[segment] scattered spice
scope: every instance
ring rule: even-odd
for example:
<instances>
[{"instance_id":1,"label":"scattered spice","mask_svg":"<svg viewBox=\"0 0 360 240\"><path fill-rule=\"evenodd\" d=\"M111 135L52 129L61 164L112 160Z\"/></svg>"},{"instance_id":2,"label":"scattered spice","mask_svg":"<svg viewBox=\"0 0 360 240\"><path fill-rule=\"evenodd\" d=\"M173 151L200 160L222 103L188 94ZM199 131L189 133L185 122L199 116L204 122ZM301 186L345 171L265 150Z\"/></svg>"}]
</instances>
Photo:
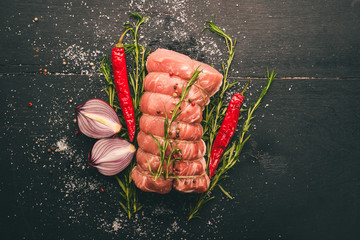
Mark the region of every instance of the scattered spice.
<instances>
[{"instance_id":1,"label":"scattered spice","mask_svg":"<svg viewBox=\"0 0 360 240\"><path fill-rule=\"evenodd\" d=\"M75 134L76 136L79 132L77 129L75 132Z\"/></svg>"},{"instance_id":2,"label":"scattered spice","mask_svg":"<svg viewBox=\"0 0 360 240\"><path fill-rule=\"evenodd\" d=\"M192 104L190 105L195 106L195 103L193 102L190 103Z\"/></svg>"},{"instance_id":3,"label":"scattered spice","mask_svg":"<svg viewBox=\"0 0 360 240\"><path fill-rule=\"evenodd\" d=\"M173 97L177 97L178 96L177 93L173 93Z\"/></svg>"},{"instance_id":4,"label":"scattered spice","mask_svg":"<svg viewBox=\"0 0 360 240\"><path fill-rule=\"evenodd\" d=\"M190 99L187 100L189 101L187 102L192 103L192 100Z\"/></svg>"},{"instance_id":5,"label":"scattered spice","mask_svg":"<svg viewBox=\"0 0 360 240\"><path fill-rule=\"evenodd\" d=\"M101 193L105 192L105 191L102 187L100 190Z\"/></svg>"},{"instance_id":6,"label":"scattered spice","mask_svg":"<svg viewBox=\"0 0 360 240\"><path fill-rule=\"evenodd\" d=\"M71 104L73 100L71 99L69 101Z\"/></svg>"},{"instance_id":7,"label":"scattered spice","mask_svg":"<svg viewBox=\"0 0 360 240\"><path fill-rule=\"evenodd\" d=\"M94 66L94 63L92 62L91 61L89 65L91 66Z\"/></svg>"},{"instance_id":8,"label":"scattered spice","mask_svg":"<svg viewBox=\"0 0 360 240\"><path fill-rule=\"evenodd\" d=\"M38 20L37 16L36 18L35 16L34 21L37 22Z\"/></svg>"},{"instance_id":9,"label":"scattered spice","mask_svg":"<svg viewBox=\"0 0 360 240\"><path fill-rule=\"evenodd\" d=\"M55 147L50 147L52 148L50 149L54 151L55 149Z\"/></svg>"},{"instance_id":10,"label":"scattered spice","mask_svg":"<svg viewBox=\"0 0 360 240\"><path fill-rule=\"evenodd\" d=\"M36 141L35 144L38 144L40 142Z\"/></svg>"},{"instance_id":11,"label":"scattered spice","mask_svg":"<svg viewBox=\"0 0 360 240\"><path fill-rule=\"evenodd\" d=\"M77 122L76 118L74 118L73 121L75 124Z\"/></svg>"},{"instance_id":12,"label":"scattered spice","mask_svg":"<svg viewBox=\"0 0 360 240\"><path fill-rule=\"evenodd\" d=\"M44 69L43 72L44 76L45 75L48 73L47 69Z\"/></svg>"},{"instance_id":13,"label":"scattered spice","mask_svg":"<svg viewBox=\"0 0 360 240\"><path fill-rule=\"evenodd\" d=\"M177 86L176 85L172 88L177 89Z\"/></svg>"},{"instance_id":14,"label":"scattered spice","mask_svg":"<svg viewBox=\"0 0 360 240\"><path fill-rule=\"evenodd\" d=\"M159 111L158 109L157 114L160 114L160 110Z\"/></svg>"},{"instance_id":15,"label":"scattered spice","mask_svg":"<svg viewBox=\"0 0 360 240\"><path fill-rule=\"evenodd\" d=\"M68 63L65 61L64 60L62 64L65 65Z\"/></svg>"},{"instance_id":16,"label":"scattered spice","mask_svg":"<svg viewBox=\"0 0 360 240\"><path fill-rule=\"evenodd\" d=\"M49 174L52 175L53 174L53 170L49 170Z\"/></svg>"},{"instance_id":17,"label":"scattered spice","mask_svg":"<svg viewBox=\"0 0 360 240\"><path fill-rule=\"evenodd\" d=\"M169 72L169 75L170 77L173 76L174 73L173 72Z\"/></svg>"},{"instance_id":18,"label":"scattered spice","mask_svg":"<svg viewBox=\"0 0 360 240\"><path fill-rule=\"evenodd\" d=\"M28 104L29 107L32 107L33 105L30 101Z\"/></svg>"},{"instance_id":19,"label":"scattered spice","mask_svg":"<svg viewBox=\"0 0 360 240\"><path fill-rule=\"evenodd\" d=\"M48 152L51 152L51 149L47 149Z\"/></svg>"}]
</instances>

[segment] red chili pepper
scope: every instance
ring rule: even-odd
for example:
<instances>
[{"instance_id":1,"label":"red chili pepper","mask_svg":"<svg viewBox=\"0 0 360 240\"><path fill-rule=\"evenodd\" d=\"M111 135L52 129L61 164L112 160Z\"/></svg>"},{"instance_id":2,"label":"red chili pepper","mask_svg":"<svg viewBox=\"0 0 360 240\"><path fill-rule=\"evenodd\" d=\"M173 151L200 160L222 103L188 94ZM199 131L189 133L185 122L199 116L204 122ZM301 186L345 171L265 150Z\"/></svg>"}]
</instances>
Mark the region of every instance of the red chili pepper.
<instances>
[{"instance_id":1,"label":"red chili pepper","mask_svg":"<svg viewBox=\"0 0 360 240\"><path fill-rule=\"evenodd\" d=\"M124 45L122 44L122 40L126 33L126 32L131 29L127 29L120 38L119 42L113 47L111 58L114 77L114 81L116 90L118 95L120 106L122 110L126 123L131 143L133 141L135 134L135 116L133 104L129 87L127 73Z\"/></svg>"},{"instance_id":2,"label":"red chili pepper","mask_svg":"<svg viewBox=\"0 0 360 240\"><path fill-rule=\"evenodd\" d=\"M231 140L234 134L237 127L240 113L240 109L244 99L243 93L249 84L250 80L249 81L244 89L241 93L236 93L232 98L228 106L227 111L219 131L215 139L211 150L209 168L209 177L211 178L215 173L222 156Z\"/></svg>"}]
</instances>

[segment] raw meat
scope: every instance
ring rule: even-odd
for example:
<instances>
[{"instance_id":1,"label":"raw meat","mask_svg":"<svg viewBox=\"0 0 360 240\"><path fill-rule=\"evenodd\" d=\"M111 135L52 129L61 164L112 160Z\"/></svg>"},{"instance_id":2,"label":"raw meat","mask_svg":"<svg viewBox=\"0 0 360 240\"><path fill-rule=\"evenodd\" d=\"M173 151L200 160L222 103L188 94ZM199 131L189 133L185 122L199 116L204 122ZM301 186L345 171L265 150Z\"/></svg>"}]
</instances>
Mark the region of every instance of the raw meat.
<instances>
[{"instance_id":1,"label":"raw meat","mask_svg":"<svg viewBox=\"0 0 360 240\"><path fill-rule=\"evenodd\" d=\"M172 145L177 147L181 149L182 151L182 157L183 159L192 160L198 159L204 156L206 149L205 142L201 139L198 141L192 141L176 140L172 140ZM140 148L144 151L150 153L154 155L159 155L159 150L157 145L152 136L144 133L145 132L140 131L137 137L138 143ZM154 137L162 144L163 142L163 138L155 136ZM167 154L170 154L171 148L170 150L170 146L167 150Z\"/></svg>"},{"instance_id":2,"label":"raw meat","mask_svg":"<svg viewBox=\"0 0 360 240\"><path fill-rule=\"evenodd\" d=\"M139 166L135 166L132 171L131 173L131 177L132 179L135 183L137 187L144 191L149 192L155 192L163 194L165 194L171 191L173 183L173 179L169 178L165 180L161 175L155 182L155 180L154 176L150 173L144 170Z\"/></svg>"},{"instance_id":3,"label":"raw meat","mask_svg":"<svg viewBox=\"0 0 360 240\"><path fill-rule=\"evenodd\" d=\"M192 161L180 160L175 161L173 165L173 172L178 176L193 176L200 175L204 173L206 169L206 163L204 158L200 158L202 159L197 159Z\"/></svg>"},{"instance_id":4,"label":"raw meat","mask_svg":"<svg viewBox=\"0 0 360 240\"><path fill-rule=\"evenodd\" d=\"M167 73L157 72L150 72L145 78L144 83L144 87L145 91L152 92L160 93L171 96L175 93L181 94L182 90L187 86L188 81L176 76L171 76ZM185 100L186 101L190 101L195 103L202 107L203 107L209 103L209 98L206 92L195 83L189 92Z\"/></svg>"},{"instance_id":5,"label":"raw meat","mask_svg":"<svg viewBox=\"0 0 360 240\"><path fill-rule=\"evenodd\" d=\"M143 114L148 114L154 116L160 116L165 117L165 111L169 119L171 118L172 114L172 110L179 101L180 99L176 97L171 96L158 93L145 92L142 97L140 103L141 110ZM196 105L192 105L188 102L184 102L180 105L182 113L178 116L177 120L186 122L191 123L200 123L202 120L202 110L200 106Z\"/></svg>"},{"instance_id":6,"label":"raw meat","mask_svg":"<svg viewBox=\"0 0 360 240\"><path fill-rule=\"evenodd\" d=\"M197 84L204 89L209 97L215 94L219 89L221 85L223 76L217 71L209 65L193 60L188 57L184 55L170 50L162 49L158 49L153 53L149 55L147 62L147 68L149 72L161 72L170 73L181 78L185 80L189 80L196 68L200 66L199 70L202 70L203 72L199 74L199 79L197 80Z\"/></svg>"},{"instance_id":7,"label":"raw meat","mask_svg":"<svg viewBox=\"0 0 360 240\"><path fill-rule=\"evenodd\" d=\"M209 102L209 98L217 92L222 83L222 75L207 64L196 61L182 54L167 49L159 49L148 56L147 65L148 74L144 80L144 87L145 91L140 102L140 107L143 115L140 119L140 131L137 137L139 148L136 156L137 165L132 171L131 176L136 186L144 191L162 193L167 193L173 188L178 191L185 193L195 192L200 193L204 192L209 188L210 180L206 172L206 163L204 157L206 146L202 138L203 130L200 124L202 120L202 111ZM169 137L171 143L166 152L168 157L172 148L177 147L182 150L175 156L182 159L173 161L167 167L165 162L162 170L168 170L169 178L160 177L155 181L152 172L156 172L161 165L159 148L154 138L161 144L164 142L164 123L166 114L171 120L172 112L188 82L197 68L202 71L199 75L197 82L193 85L181 106L181 113L172 124Z\"/></svg>"},{"instance_id":8,"label":"raw meat","mask_svg":"<svg viewBox=\"0 0 360 240\"><path fill-rule=\"evenodd\" d=\"M145 170L149 170L149 166L151 169L151 171L156 172L158 169L161 163L160 157L149 153L148 152L144 152L141 148L139 148L136 155L137 164L143 169ZM173 171L173 165L171 162L168 167L168 171L171 172ZM166 163L163 163L163 171L167 168Z\"/></svg>"},{"instance_id":9,"label":"raw meat","mask_svg":"<svg viewBox=\"0 0 360 240\"><path fill-rule=\"evenodd\" d=\"M175 138L179 140L195 141L200 140L203 134L203 130L202 126L198 123L192 124L184 122L176 121L172 123L169 134L171 138ZM148 134L152 134L155 136L164 137L164 125L165 119L161 117L153 116L145 114L140 118L139 125L141 131ZM168 121L170 125L170 120L168 120Z\"/></svg>"},{"instance_id":10,"label":"raw meat","mask_svg":"<svg viewBox=\"0 0 360 240\"><path fill-rule=\"evenodd\" d=\"M199 193L205 192L208 188L210 183L210 180L208 176L207 176L205 172L204 175L198 176L193 176L189 178L185 178L180 181L176 179L174 180L173 187L176 190L181 192L188 193L194 192Z\"/></svg>"}]
</instances>

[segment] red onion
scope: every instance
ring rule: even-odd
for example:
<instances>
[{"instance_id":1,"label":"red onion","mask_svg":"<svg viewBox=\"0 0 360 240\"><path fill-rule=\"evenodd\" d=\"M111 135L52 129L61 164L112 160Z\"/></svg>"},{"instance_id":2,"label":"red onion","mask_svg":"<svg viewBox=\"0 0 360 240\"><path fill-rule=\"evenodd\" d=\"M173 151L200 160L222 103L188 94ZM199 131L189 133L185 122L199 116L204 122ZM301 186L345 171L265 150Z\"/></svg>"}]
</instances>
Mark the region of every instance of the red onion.
<instances>
[{"instance_id":1,"label":"red onion","mask_svg":"<svg viewBox=\"0 0 360 240\"><path fill-rule=\"evenodd\" d=\"M134 155L136 150L134 146L125 140L120 138L111 138L109 139L103 139L99 140L95 143L89 156L89 164L92 166L97 168L99 172L104 175L109 176L116 175L127 167L130 163Z\"/></svg>"},{"instance_id":2,"label":"red onion","mask_svg":"<svg viewBox=\"0 0 360 240\"><path fill-rule=\"evenodd\" d=\"M116 112L108 103L102 100L98 99L92 99L87 101L82 105L78 106L76 109L77 120L80 131L84 134L89 137L98 139L112 136L121 131L121 127L122 127Z\"/></svg>"}]
</instances>

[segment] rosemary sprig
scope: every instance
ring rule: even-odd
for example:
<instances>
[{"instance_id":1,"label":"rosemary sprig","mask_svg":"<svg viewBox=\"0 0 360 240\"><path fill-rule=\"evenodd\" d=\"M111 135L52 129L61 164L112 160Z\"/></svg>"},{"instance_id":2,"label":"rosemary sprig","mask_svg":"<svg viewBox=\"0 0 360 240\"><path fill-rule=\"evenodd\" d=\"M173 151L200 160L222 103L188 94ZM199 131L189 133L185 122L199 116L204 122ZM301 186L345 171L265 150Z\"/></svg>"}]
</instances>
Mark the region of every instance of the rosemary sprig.
<instances>
[{"instance_id":1,"label":"rosemary sprig","mask_svg":"<svg viewBox=\"0 0 360 240\"><path fill-rule=\"evenodd\" d=\"M220 91L214 96L212 101L206 107L203 114L203 120L202 124L204 128L203 138L205 141L207 146L206 150L207 160L207 166L209 163L211 150L213 142L215 138L220 127L220 123L221 123L224 117L227 108L225 104L225 92L229 90L239 82L234 81L230 83L228 80L228 76L229 70L233 60L235 53L236 39L233 41L231 37L225 33L225 32L215 25L215 19L214 15L212 21L206 21L207 25L202 31L208 29L211 31L224 38L226 43L228 52L228 56L226 64L222 63L223 75L223 83Z\"/></svg>"},{"instance_id":2,"label":"rosemary sprig","mask_svg":"<svg viewBox=\"0 0 360 240\"><path fill-rule=\"evenodd\" d=\"M126 54L131 56L132 64L127 66L128 68L129 84L132 91L132 98L135 112L136 126L137 131L139 127L138 125L141 114L140 109L140 99L143 93L143 81L145 77L145 64L146 58L150 52L143 46L138 43L140 26L148 19L136 13L131 13L129 14L137 20L136 24L127 23L122 26L127 30L131 32L131 37L132 43L124 45L125 51ZM136 161L133 159L130 165L125 170L115 177L122 190L120 194L123 200L118 202L127 214L128 218L130 219L132 215L142 208L138 201L137 190L132 180L130 175ZM106 85L105 91L109 97L109 103L116 111L120 109L120 107L114 103L116 92L114 82L111 76L111 64L109 58L105 57L101 63L101 68L99 71L103 74ZM130 140L126 131L120 134L120 137ZM122 125L126 125L123 115L118 115ZM136 147L138 146L136 137L133 142Z\"/></svg>"},{"instance_id":3,"label":"rosemary sprig","mask_svg":"<svg viewBox=\"0 0 360 240\"><path fill-rule=\"evenodd\" d=\"M113 80L111 76L111 65L110 61L108 57L106 57L102 59L101 63L101 67L98 71L102 73L104 77L104 80L106 84L106 87L103 88L107 94L109 98L109 105L112 107L114 107L114 100L116 91L115 86Z\"/></svg>"},{"instance_id":4,"label":"rosemary sprig","mask_svg":"<svg viewBox=\"0 0 360 240\"><path fill-rule=\"evenodd\" d=\"M206 21L207 25L203 30L203 31L207 29L225 39L226 47L227 45L228 56L226 64L222 63L222 68L224 77L221 89L214 97L214 98L205 109L203 117L204 136L203 137L207 146L207 168L209 164L211 149L214 141L225 115L227 108L225 104L225 93L238 83L237 81L229 82L228 79L228 75L235 53L236 40L233 41L232 38L217 26L215 24L215 18L214 15L212 21ZM196 204L190 207L190 211L189 220L198 216L199 209L207 202L213 199L215 197L210 195L211 192L217 185L224 194L232 199L231 195L218 183L225 177L224 173L234 166L245 143L249 139L250 135L246 135L248 132L254 112L260 103L261 99L266 93L275 75L273 72L270 76L268 72L268 85L264 89L258 100L253 107L249 109L247 118L244 122L242 131L239 140L232 143L231 147L227 149L222 158L222 164L218 169L212 179L208 190L197 198Z\"/></svg>"},{"instance_id":5,"label":"rosemary sprig","mask_svg":"<svg viewBox=\"0 0 360 240\"><path fill-rule=\"evenodd\" d=\"M206 203L214 198L214 196L210 196L212 190L217 187L227 196L232 199L231 195L226 191L222 188L219 182L226 177L225 173L235 165L235 163L239 161L239 157L244 145L248 140L250 138L249 129L251 125L251 122L254 118L254 112L259 106L263 97L264 97L268 90L272 82L276 75L273 70L270 74L268 69L267 72L267 85L263 89L260 95L254 105L247 110L247 117L243 124L241 134L240 132L239 139L232 143L231 147L227 149L223 156L221 160L221 164L213 177L210 183L208 190L200 195L197 200L195 205L191 206L190 210L190 214L188 220L198 216L198 212L201 207Z\"/></svg>"},{"instance_id":6,"label":"rosemary sprig","mask_svg":"<svg viewBox=\"0 0 360 240\"><path fill-rule=\"evenodd\" d=\"M116 179L121 188L122 192L119 192L121 196L123 199L123 201L119 201L120 205L127 214L128 218L130 219L132 215L142 209L143 206L139 204L137 194L137 189L132 181L131 176L131 171L136 163L133 160L132 162L122 175L122 180L117 176L115 176Z\"/></svg>"},{"instance_id":7,"label":"rosemary sprig","mask_svg":"<svg viewBox=\"0 0 360 240\"><path fill-rule=\"evenodd\" d=\"M185 88L181 93L180 99L173 109L170 122L165 108L164 134L164 138L162 144L151 134L152 137L156 143L159 149L160 155L160 165L155 174L151 169L149 164L149 170L154 176L155 180L163 174L165 179L169 177L168 167L176 160L182 159L174 156L178 155L182 150L175 146L172 146L172 142L169 137L169 135L172 123L174 122L181 113L180 106L184 101L192 86L194 85L198 78L198 76L201 72L197 68L188 82ZM171 147L171 153L166 157L166 152L169 146ZM163 168L165 162L166 168L164 172ZM177 177L173 174L172 175L173 177Z\"/></svg>"}]
</instances>

